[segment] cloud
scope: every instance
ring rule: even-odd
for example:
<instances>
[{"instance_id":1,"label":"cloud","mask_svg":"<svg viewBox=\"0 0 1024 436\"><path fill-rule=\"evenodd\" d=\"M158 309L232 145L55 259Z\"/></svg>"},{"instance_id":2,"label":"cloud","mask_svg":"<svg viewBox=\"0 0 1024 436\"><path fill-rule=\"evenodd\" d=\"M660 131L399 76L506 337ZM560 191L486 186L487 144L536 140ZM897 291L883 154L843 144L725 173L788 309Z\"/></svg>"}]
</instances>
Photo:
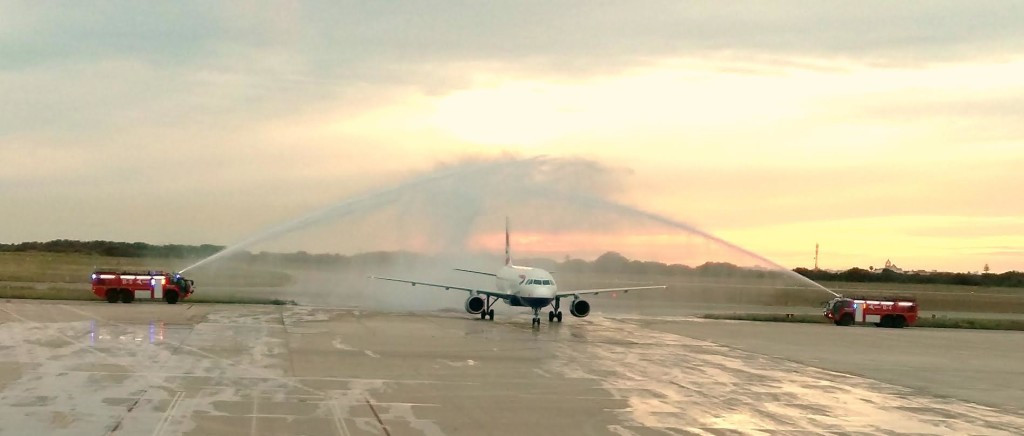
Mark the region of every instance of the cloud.
<instances>
[{"instance_id":1,"label":"cloud","mask_svg":"<svg viewBox=\"0 0 1024 436\"><path fill-rule=\"evenodd\" d=\"M1019 25L1024 9L1013 1L936 1L924 3L871 1L836 4L793 2L742 4L662 1L632 2L529 1L525 2L448 2L436 1L375 3L318 1L278 4L264 9L249 3L226 3L214 8L205 2L179 2L174 5L140 4L8 6L12 30L4 34L1 59L10 67L111 57L137 57L161 63L190 65L228 54L234 49L281 49L300 54L313 69L331 77L343 76L345 71L371 65L387 76L389 67L469 61L541 64L553 69L596 69L634 64L645 59L701 55L710 52L742 54L758 53L802 57L845 57L868 62L937 61L967 57L996 56L1021 52L1024 34Z\"/></svg>"},{"instance_id":2,"label":"cloud","mask_svg":"<svg viewBox=\"0 0 1024 436\"><path fill-rule=\"evenodd\" d=\"M983 254L995 256L1006 257L1024 257L1024 249L1017 250L1005 250L988 252Z\"/></svg>"},{"instance_id":3,"label":"cloud","mask_svg":"<svg viewBox=\"0 0 1024 436\"><path fill-rule=\"evenodd\" d=\"M551 69L581 70L617 68L654 58L700 56L708 53L767 54L801 57L851 58L861 62L933 61L1018 53L1024 41L1019 25L1024 9L1014 2L963 2L894 3L881 1L834 4L795 2L743 4L654 1L640 3L557 1L503 2L495 3L427 1L380 4L355 2L302 3L283 14L288 24L278 24L275 36L290 35L288 42L322 55L316 58L318 66L352 66L363 61L395 65L473 61L542 65ZM269 26L234 26L233 36L242 41L263 41L258 33ZM253 17L226 12L224 18L247 23Z\"/></svg>"},{"instance_id":4,"label":"cloud","mask_svg":"<svg viewBox=\"0 0 1024 436\"><path fill-rule=\"evenodd\" d=\"M6 30L0 40L0 69L12 70L29 69L41 66L56 67L116 59L139 59L149 63L170 66L194 63L195 59L204 59L220 35L218 17L209 15L199 2L185 2L175 5L102 3L89 5L71 3L44 5L25 2L20 4L8 2L4 6L3 23Z\"/></svg>"},{"instance_id":5,"label":"cloud","mask_svg":"<svg viewBox=\"0 0 1024 436\"><path fill-rule=\"evenodd\" d=\"M702 60L704 67L756 74L773 74L781 70L834 68L838 65L895 64L1002 58L1023 53L1022 7L1014 2L929 2L924 4L859 2L844 5L792 3L741 5L660 1L643 3L519 2L491 3L429 1L380 4L359 2L307 2L280 4L264 9L245 3L226 3L213 7L203 2L183 2L170 6L153 4L43 5L25 3L6 6L0 34L0 87L8 104L0 113L0 133L33 131L72 132L101 129L120 119L127 124L174 124L195 130L206 120L221 123L267 120L310 107L347 99L370 88L380 92L409 85L428 95L441 95L473 86L479 72L582 79L655 66L667 59Z\"/></svg>"},{"instance_id":6,"label":"cloud","mask_svg":"<svg viewBox=\"0 0 1024 436\"><path fill-rule=\"evenodd\" d=\"M841 4L786 2L746 4L674 2L298 2L263 5L193 1L170 5L5 3L0 18L0 156L0 194L17 211L0 217L11 238L98 237L147 239L156 228L172 242L225 242L265 224L379 185L457 154L494 155L529 142L532 152L590 156L637 170L626 180L635 203L726 230L798 221L901 215L1024 214L1020 204L989 199L1021 184L1020 53L1024 53L1023 6L1015 2L856 2ZM190 219L154 212L119 220L98 212L94 200L158 195L188 203Z\"/></svg>"}]
</instances>

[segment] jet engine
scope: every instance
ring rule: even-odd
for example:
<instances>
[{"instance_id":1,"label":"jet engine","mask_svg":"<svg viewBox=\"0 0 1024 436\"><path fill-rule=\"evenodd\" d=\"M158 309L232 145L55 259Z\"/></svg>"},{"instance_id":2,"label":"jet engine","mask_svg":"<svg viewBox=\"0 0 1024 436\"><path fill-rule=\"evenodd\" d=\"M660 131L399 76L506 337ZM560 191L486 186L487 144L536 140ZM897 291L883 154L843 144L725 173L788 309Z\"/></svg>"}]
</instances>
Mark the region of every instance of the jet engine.
<instances>
[{"instance_id":1,"label":"jet engine","mask_svg":"<svg viewBox=\"0 0 1024 436\"><path fill-rule=\"evenodd\" d=\"M468 298L465 303L465 309L468 313L473 314L477 314L481 313L484 309L485 305L484 299L479 296L474 295Z\"/></svg>"},{"instance_id":2,"label":"jet engine","mask_svg":"<svg viewBox=\"0 0 1024 436\"><path fill-rule=\"evenodd\" d=\"M583 318L589 315L591 309L589 303L584 300L580 299L572 302L570 306L570 313L575 317L579 318Z\"/></svg>"}]
</instances>

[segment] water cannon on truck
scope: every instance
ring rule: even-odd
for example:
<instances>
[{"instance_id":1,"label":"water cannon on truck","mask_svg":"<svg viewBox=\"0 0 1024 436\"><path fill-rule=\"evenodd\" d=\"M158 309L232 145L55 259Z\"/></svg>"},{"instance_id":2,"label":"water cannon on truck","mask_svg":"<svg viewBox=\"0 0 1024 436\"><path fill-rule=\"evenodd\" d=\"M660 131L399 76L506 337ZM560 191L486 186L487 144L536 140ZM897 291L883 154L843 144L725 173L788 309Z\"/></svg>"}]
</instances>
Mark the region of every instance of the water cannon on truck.
<instances>
[{"instance_id":1,"label":"water cannon on truck","mask_svg":"<svg viewBox=\"0 0 1024 436\"><path fill-rule=\"evenodd\" d=\"M108 303L131 303L137 298L162 300L170 304L175 304L179 301L188 297L195 292L194 281L187 279L179 273L167 273L160 271L134 272L120 271L109 269L98 269L92 273L92 291L96 296L106 299Z\"/></svg>"}]
</instances>

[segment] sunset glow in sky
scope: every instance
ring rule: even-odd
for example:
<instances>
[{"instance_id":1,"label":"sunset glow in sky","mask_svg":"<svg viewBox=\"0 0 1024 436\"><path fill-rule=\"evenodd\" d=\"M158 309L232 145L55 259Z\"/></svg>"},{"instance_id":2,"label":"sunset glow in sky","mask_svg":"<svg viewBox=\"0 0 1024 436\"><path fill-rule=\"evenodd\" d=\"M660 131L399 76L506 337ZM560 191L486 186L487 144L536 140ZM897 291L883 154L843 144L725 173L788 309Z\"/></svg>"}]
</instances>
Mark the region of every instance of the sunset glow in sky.
<instances>
[{"instance_id":1,"label":"sunset glow in sky","mask_svg":"<svg viewBox=\"0 0 1024 436\"><path fill-rule=\"evenodd\" d=\"M624 172L622 202L684 221L790 267L813 266L814 244L820 243L822 268L882 266L888 258L905 269L978 271L987 263L995 272L1024 269L1024 7L1018 2L849 2L837 4L674 2L400 3L285 2L272 5L186 2L164 5L141 3L45 6L23 3L0 6L0 172L0 243L63 238L227 245L271 224L432 167L469 157L542 155L584 157ZM123 198L184 202L188 218L143 204L125 207ZM550 243L581 244L569 234Z\"/></svg>"}]
</instances>

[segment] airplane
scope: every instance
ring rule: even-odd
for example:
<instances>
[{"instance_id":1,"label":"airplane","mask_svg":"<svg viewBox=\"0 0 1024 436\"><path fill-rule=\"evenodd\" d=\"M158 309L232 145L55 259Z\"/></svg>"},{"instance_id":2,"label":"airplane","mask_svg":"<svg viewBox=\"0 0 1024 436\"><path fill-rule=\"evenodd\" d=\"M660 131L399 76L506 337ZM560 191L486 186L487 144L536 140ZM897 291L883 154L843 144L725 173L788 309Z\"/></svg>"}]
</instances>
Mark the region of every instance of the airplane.
<instances>
[{"instance_id":1,"label":"airplane","mask_svg":"<svg viewBox=\"0 0 1024 436\"><path fill-rule=\"evenodd\" d=\"M512 307L527 307L533 310L533 326L539 327L541 323L540 311L546 307L553 306L548 315L549 323L562 322L560 299L572 297L569 308L570 314L581 319L590 314L590 304L579 296L583 295L610 292L652 289L663 289L667 286L648 286L560 291L551 273L543 269L513 265L511 255L508 221L506 217L505 240L505 264L496 273L492 273L463 269L454 269L457 271L495 277L497 285L496 290L481 289L378 276L370 276L374 279L441 288L448 290L466 291L470 294L463 307L469 314L479 314L481 319L494 319L495 312L492 306L500 300Z\"/></svg>"}]
</instances>

